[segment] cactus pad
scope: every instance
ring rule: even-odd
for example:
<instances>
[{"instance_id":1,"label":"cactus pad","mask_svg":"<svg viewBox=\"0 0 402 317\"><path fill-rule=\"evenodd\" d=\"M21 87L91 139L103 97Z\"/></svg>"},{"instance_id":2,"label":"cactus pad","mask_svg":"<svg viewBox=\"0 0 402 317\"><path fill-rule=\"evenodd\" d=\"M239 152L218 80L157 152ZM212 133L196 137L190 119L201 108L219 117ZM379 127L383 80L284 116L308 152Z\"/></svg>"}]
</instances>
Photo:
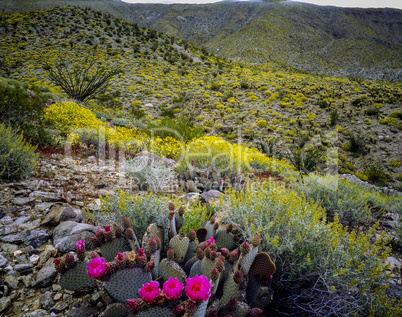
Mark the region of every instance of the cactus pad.
<instances>
[{"instance_id":1,"label":"cactus pad","mask_svg":"<svg viewBox=\"0 0 402 317\"><path fill-rule=\"evenodd\" d=\"M93 288L97 286L96 280L93 279L87 275L87 269L88 263L84 262L77 262L73 268L68 270L61 276L60 280L60 284L62 288L72 291L80 291Z\"/></svg>"},{"instance_id":2,"label":"cactus pad","mask_svg":"<svg viewBox=\"0 0 402 317\"><path fill-rule=\"evenodd\" d=\"M194 264L198 261L198 258L195 256L193 257L187 261L186 262L183 268L187 276L191 275L190 274L191 269Z\"/></svg>"},{"instance_id":3,"label":"cactus pad","mask_svg":"<svg viewBox=\"0 0 402 317\"><path fill-rule=\"evenodd\" d=\"M199 228L196 233L199 243L204 242L206 239L207 233L207 229L202 227L203 228Z\"/></svg>"},{"instance_id":4,"label":"cactus pad","mask_svg":"<svg viewBox=\"0 0 402 317\"><path fill-rule=\"evenodd\" d=\"M120 252L122 253L126 251L131 251L131 248L129 242L122 238L117 239L117 238L109 242L105 243L100 246L100 250L102 254L102 255L105 259L107 263L113 261L119 251Z\"/></svg>"},{"instance_id":5,"label":"cactus pad","mask_svg":"<svg viewBox=\"0 0 402 317\"><path fill-rule=\"evenodd\" d=\"M251 275L256 275L267 276L272 275L274 274L276 270L276 266L275 265L268 254L264 252L261 252L256 255L248 273Z\"/></svg>"},{"instance_id":6,"label":"cactus pad","mask_svg":"<svg viewBox=\"0 0 402 317\"><path fill-rule=\"evenodd\" d=\"M199 260L198 261L194 263L194 264L191 268L189 276L191 278L197 275L202 275L202 271L201 262L203 261Z\"/></svg>"},{"instance_id":7,"label":"cactus pad","mask_svg":"<svg viewBox=\"0 0 402 317\"><path fill-rule=\"evenodd\" d=\"M255 258L258 253L258 247L252 247L252 249L245 255L240 257L240 260L241 268L244 274L247 275L249 272L251 266L254 261Z\"/></svg>"},{"instance_id":8,"label":"cactus pad","mask_svg":"<svg viewBox=\"0 0 402 317\"><path fill-rule=\"evenodd\" d=\"M221 307L228 304L231 298L235 298L239 301L243 300L245 296L244 291L241 290L241 285L237 284L234 280L234 273L232 272L226 281L225 281L223 289L223 294L221 298L220 303Z\"/></svg>"},{"instance_id":9,"label":"cactus pad","mask_svg":"<svg viewBox=\"0 0 402 317\"><path fill-rule=\"evenodd\" d=\"M129 312L125 304L119 303L115 303L108 305L105 311L100 314L99 317L127 317L129 316Z\"/></svg>"},{"instance_id":10,"label":"cactus pad","mask_svg":"<svg viewBox=\"0 0 402 317\"><path fill-rule=\"evenodd\" d=\"M198 246L196 242L194 241L190 241L189 246L188 246L186 254L184 258L183 263L187 263L187 261L194 257L196 254L197 246Z\"/></svg>"},{"instance_id":11,"label":"cactus pad","mask_svg":"<svg viewBox=\"0 0 402 317\"><path fill-rule=\"evenodd\" d=\"M169 260L165 258L160 262L159 269L159 274L166 282L170 277L177 278L181 283L185 284L186 280L186 275L183 269L174 261Z\"/></svg>"},{"instance_id":12,"label":"cactus pad","mask_svg":"<svg viewBox=\"0 0 402 317\"><path fill-rule=\"evenodd\" d=\"M256 307L263 308L267 306L272 302L273 298L273 291L268 288L270 287L264 286L263 286L259 284L256 276L250 276L249 278L246 295L247 293L247 300L249 304L253 307Z\"/></svg>"},{"instance_id":13,"label":"cactus pad","mask_svg":"<svg viewBox=\"0 0 402 317\"><path fill-rule=\"evenodd\" d=\"M148 249L149 240L156 237L157 235L160 240L162 246L163 246L164 240L164 230L162 226L156 224L153 224L149 225L146 232L143 237L142 243L142 247L145 253L149 256L151 256Z\"/></svg>"},{"instance_id":14,"label":"cactus pad","mask_svg":"<svg viewBox=\"0 0 402 317\"><path fill-rule=\"evenodd\" d=\"M152 280L151 273L147 272L140 268L137 267L133 268L127 268L119 270L115 273L111 275L107 281L103 282L104 288L110 296L115 302L126 303L127 299L131 299L139 297L138 289L142 288L143 284L148 283Z\"/></svg>"},{"instance_id":15,"label":"cactus pad","mask_svg":"<svg viewBox=\"0 0 402 317\"><path fill-rule=\"evenodd\" d=\"M251 311L250 306L243 302L237 302L236 307L234 310L230 310L225 307L224 307L219 311L219 315L225 316L229 315L233 317L243 317L247 316L250 312Z\"/></svg>"},{"instance_id":16,"label":"cactus pad","mask_svg":"<svg viewBox=\"0 0 402 317\"><path fill-rule=\"evenodd\" d=\"M173 308L163 307L153 306L155 307L152 307L136 314L135 316L140 317L174 317Z\"/></svg>"},{"instance_id":17,"label":"cactus pad","mask_svg":"<svg viewBox=\"0 0 402 317\"><path fill-rule=\"evenodd\" d=\"M201 265L202 275L209 277L211 269L215 267L215 262L205 256L204 257L201 261Z\"/></svg>"},{"instance_id":18,"label":"cactus pad","mask_svg":"<svg viewBox=\"0 0 402 317\"><path fill-rule=\"evenodd\" d=\"M218 250L219 250L222 248L228 248L226 249L233 250L235 247L235 241L233 237L233 234L230 233L225 230L218 230L215 235L215 239Z\"/></svg>"},{"instance_id":19,"label":"cactus pad","mask_svg":"<svg viewBox=\"0 0 402 317\"><path fill-rule=\"evenodd\" d=\"M182 234L177 234L179 235L176 235L170 240L169 245L174 251L176 259L179 263L182 262L187 252L188 247L190 242L190 239Z\"/></svg>"}]
</instances>

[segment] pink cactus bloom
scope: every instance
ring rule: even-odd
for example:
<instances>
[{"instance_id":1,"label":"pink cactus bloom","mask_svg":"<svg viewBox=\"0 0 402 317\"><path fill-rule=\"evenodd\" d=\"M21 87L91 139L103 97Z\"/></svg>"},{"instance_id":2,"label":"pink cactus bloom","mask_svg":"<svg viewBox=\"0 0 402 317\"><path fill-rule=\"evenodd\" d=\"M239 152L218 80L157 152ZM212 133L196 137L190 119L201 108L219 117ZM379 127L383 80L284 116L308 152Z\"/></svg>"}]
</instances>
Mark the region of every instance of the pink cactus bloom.
<instances>
[{"instance_id":1,"label":"pink cactus bloom","mask_svg":"<svg viewBox=\"0 0 402 317\"><path fill-rule=\"evenodd\" d=\"M189 299L194 302L207 301L209 298L211 294L210 290L211 286L207 277L202 275L200 276L197 275L192 278L187 278L186 282L187 284L185 288L186 294Z\"/></svg>"},{"instance_id":2,"label":"pink cactus bloom","mask_svg":"<svg viewBox=\"0 0 402 317\"><path fill-rule=\"evenodd\" d=\"M180 281L176 278L169 278L169 280L164 283L163 286L163 294L164 292L166 298L170 300L174 300L178 299L181 295L183 290L183 284L179 282Z\"/></svg>"},{"instance_id":3,"label":"pink cactus bloom","mask_svg":"<svg viewBox=\"0 0 402 317\"><path fill-rule=\"evenodd\" d=\"M142 289L139 289L139 294L142 299L149 304L153 303L156 299L156 298L160 296L159 282L152 281L148 283L146 283L144 284Z\"/></svg>"},{"instance_id":4,"label":"pink cactus bloom","mask_svg":"<svg viewBox=\"0 0 402 317\"><path fill-rule=\"evenodd\" d=\"M215 243L216 243L215 239L211 236L206 242L205 240L205 245L206 247L210 245L212 242Z\"/></svg>"},{"instance_id":5,"label":"pink cactus bloom","mask_svg":"<svg viewBox=\"0 0 402 317\"><path fill-rule=\"evenodd\" d=\"M76 244L76 252L79 253L84 253L85 251L85 244L83 240L79 240Z\"/></svg>"},{"instance_id":6,"label":"pink cactus bloom","mask_svg":"<svg viewBox=\"0 0 402 317\"><path fill-rule=\"evenodd\" d=\"M94 279L99 279L103 277L106 273L106 270L105 259L101 257L95 257L97 258L93 258L87 267L87 275Z\"/></svg>"}]
</instances>

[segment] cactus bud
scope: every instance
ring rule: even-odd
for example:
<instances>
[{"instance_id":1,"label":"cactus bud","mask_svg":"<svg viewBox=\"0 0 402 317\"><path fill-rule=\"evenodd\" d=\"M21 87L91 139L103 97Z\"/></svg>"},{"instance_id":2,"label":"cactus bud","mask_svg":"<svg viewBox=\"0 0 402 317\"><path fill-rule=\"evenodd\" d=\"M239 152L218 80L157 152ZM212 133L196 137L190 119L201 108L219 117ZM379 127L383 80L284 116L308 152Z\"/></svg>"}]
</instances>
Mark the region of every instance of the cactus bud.
<instances>
[{"instance_id":1,"label":"cactus bud","mask_svg":"<svg viewBox=\"0 0 402 317\"><path fill-rule=\"evenodd\" d=\"M146 266L146 270L147 272L151 272L155 267L155 262L153 261L149 261Z\"/></svg>"},{"instance_id":2,"label":"cactus bud","mask_svg":"<svg viewBox=\"0 0 402 317\"><path fill-rule=\"evenodd\" d=\"M102 245L104 242L104 238L103 231L99 228L98 228L95 234L97 240L100 245Z\"/></svg>"},{"instance_id":3,"label":"cactus bud","mask_svg":"<svg viewBox=\"0 0 402 317\"><path fill-rule=\"evenodd\" d=\"M193 311L196 307L196 303L191 300L188 300L186 304L186 311Z\"/></svg>"},{"instance_id":4,"label":"cactus bud","mask_svg":"<svg viewBox=\"0 0 402 317\"><path fill-rule=\"evenodd\" d=\"M196 233L194 229L191 229L189 234L189 238L191 242L195 241L196 237Z\"/></svg>"},{"instance_id":5,"label":"cactus bud","mask_svg":"<svg viewBox=\"0 0 402 317\"><path fill-rule=\"evenodd\" d=\"M109 273L111 272L112 268L112 266L110 262L106 262L105 264L106 272Z\"/></svg>"},{"instance_id":6,"label":"cactus bud","mask_svg":"<svg viewBox=\"0 0 402 317\"><path fill-rule=\"evenodd\" d=\"M228 225L227 223L226 230L229 234L232 230L233 228L233 226L230 222Z\"/></svg>"},{"instance_id":7,"label":"cactus bud","mask_svg":"<svg viewBox=\"0 0 402 317\"><path fill-rule=\"evenodd\" d=\"M257 307L253 307L255 308L252 308L250 313L250 317L262 317L264 312L263 311L263 310Z\"/></svg>"},{"instance_id":8,"label":"cactus bud","mask_svg":"<svg viewBox=\"0 0 402 317\"><path fill-rule=\"evenodd\" d=\"M233 237L234 241L238 241L239 239L238 235L236 234L234 234Z\"/></svg>"},{"instance_id":9,"label":"cactus bud","mask_svg":"<svg viewBox=\"0 0 402 317\"><path fill-rule=\"evenodd\" d=\"M168 219L171 220L172 220L175 214L175 211L174 210L170 210L168 214Z\"/></svg>"},{"instance_id":10,"label":"cactus bud","mask_svg":"<svg viewBox=\"0 0 402 317\"><path fill-rule=\"evenodd\" d=\"M61 274L64 273L65 269L64 263L59 259L57 257L54 261L54 265L57 272Z\"/></svg>"},{"instance_id":11,"label":"cactus bud","mask_svg":"<svg viewBox=\"0 0 402 317\"><path fill-rule=\"evenodd\" d=\"M237 261L239 257L239 254L238 249L233 250L230 254L229 258L229 262L233 264L233 263Z\"/></svg>"},{"instance_id":12,"label":"cactus bud","mask_svg":"<svg viewBox=\"0 0 402 317\"><path fill-rule=\"evenodd\" d=\"M120 226L116 226L115 231L115 236L117 239L121 238L122 232L122 230Z\"/></svg>"},{"instance_id":13,"label":"cactus bud","mask_svg":"<svg viewBox=\"0 0 402 317\"><path fill-rule=\"evenodd\" d=\"M202 260L204 256L204 251L200 248L198 247L196 251L197 258L200 260Z\"/></svg>"},{"instance_id":14,"label":"cactus bud","mask_svg":"<svg viewBox=\"0 0 402 317\"><path fill-rule=\"evenodd\" d=\"M184 211L185 211L183 206L180 206L178 210L179 215L182 216L184 215Z\"/></svg>"},{"instance_id":15,"label":"cactus bud","mask_svg":"<svg viewBox=\"0 0 402 317\"><path fill-rule=\"evenodd\" d=\"M219 223L215 222L213 225L213 229L215 233L219 227Z\"/></svg>"},{"instance_id":16,"label":"cactus bud","mask_svg":"<svg viewBox=\"0 0 402 317\"><path fill-rule=\"evenodd\" d=\"M250 252L251 248L250 244L247 242L243 242L240 246L240 252L242 256L244 256L248 254Z\"/></svg>"},{"instance_id":17,"label":"cactus bud","mask_svg":"<svg viewBox=\"0 0 402 317\"><path fill-rule=\"evenodd\" d=\"M211 251L217 251L217 246L215 242L216 241L212 241L208 246L209 247Z\"/></svg>"},{"instance_id":18,"label":"cactus bud","mask_svg":"<svg viewBox=\"0 0 402 317\"><path fill-rule=\"evenodd\" d=\"M104 230L104 233L105 239L107 242L111 242L113 239L113 234L111 229L110 226L106 226Z\"/></svg>"},{"instance_id":19,"label":"cactus bud","mask_svg":"<svg viewBox=\"0 0 402 317\"><path fill-rule=\"evenodd\" d=\"M121 252L118 252L117 256L115 257L115 261L117 265L118 269L123 268L125 267L125 262L126 260L124 256Z\"/></svg>"},{"instance_id":20,"label":"cactus bud","mask_svg":"<svg viewBox=\"0 0 402 317\"><path fill-rule=\"evenodd\" d=\"M211 216L209 221L210 221L211 224L214 224L215 222L215 217L213 216Z\"/></svg>"},{"instance_id":21,"label":"cactus bud","mask_svg":"<svg viewBox=\"0 0 402 317\"><path fill-rule=\"evenodd\" d=\"M169 249L167 252L167 257L169 260L173 260L174 258L174 251L173 249Z\"/></svg>"},{"instance_id":22,"label":"cactus bud","mask_svg":"<svg viewBox=\"0 0 402 317\"><path fill-rule=\"evenodd\" d=\"M217 317L218 315L218 314L217 310L212 308L213 309L210 309L208 313L208 317Z\"/></svg>"},{"instance_id":23,"label":"cactus bud","mask_svg":"<svg viewBox=\"0 0 402 317\"><path fill-rule=\"evenodd\" d=\"M161 249L161 241L158 236L154 236L156 237L154 239L157 245L157 250Z\"/></svg>"},{"instance_id":24,"label":"cactus bud","mask_svg":"<svg viewBox=\"0 0 402 317\"><path fill-rule=\"evenodd\" d=\"M255 247L259 247L261 243L261 237L260 239L259 235L255 235L252 239L252 241L251 241L253 246Z\"/></svg>"},{"instance_id":25,"label":"cactus bud","mask_svg":"<svg viewBox=\"0 0 402 317\"><path fill-rule=\"evenodd\" d=\"M100 244L96 238L96 237L91 236L90 239L90 241L93 247L95 248L100 247Z\"/></svg>"},{"instance_id":26,"label":"cactus bud","mask_svg":"<svg viewBox=\"0 0 402 317\"><path fill-rule=\"evenodd\" d=\"M91 253L91 259L93 259L97 257L101 257L100 256L97 252L93 251Z\"/></svg>"},{"instance_id":27,"label":"cactus bud","mask_svg":"<svg viewBox=\"0 0 402 317\"><path fill-rule=\"evenodd\" d=\"M233 281L234 280L236 284L238 284L242 283L243 279L243 272L241 270L237 270L234 275L233 277Z\"/></svg>"},{"instance_id":28,"label":"cactus bud","mask_svg":"<svg viewBox=\"0 0 402 317\"><path fill-rule=\"evenodd\" d=\"M219 257L218 259L215 263L215 266L219 272L222 272L224 268L224 263Z\"/></svg>"},{"instance_id":29,"label":"cactus bud","mask_svg":"<svg viewBox=\"0 0 402 317\"><path fill-rule=\"evenodd\" d=\"M69 253L68 252L65 256L65 263L68 263L66 264L73 262L74 262L74 257Z\"/></svg>"},{"instance_id":30,"label":"cactus bud","mask_svg":"<svg viewBox=\"0 0 402 317\"><path fill-rule=\"evenodd\" d=\"M180 317L185 314L185 309L184 309L183 305L180 304L180 305L175 306L173 312L176 317Z\"/></svg>"},{"instance_id":31,"label":"cactus bud","mask_svg":"<svg viewBox=\"0 0 402 317\"><path fill-rule=\"evenodd\" d=\"M158 248L156 240L153 238L152 237L149 241L148 248L149 246L149 251L152 255L153 254L157 251L157 246Z\"/></svg>"},{"instance_id":32,"label":"cactus bud","mask_svg":"<svg viewBox=\"0 0 402 317\"><path fill-rule=\"evenodd\" d=\"M128 299L126 303L126 305L130 314L130 315L134 315L138 313L139 311L139 299Z\"/></svg>"},{"instance_id":33,"label":"cactus bud","mask_svg":"<svg viewBox=\"0 0 402 317\"><path fill-rule=\"evenodd\" d=\"M235 298L231 298L228 303L227 306L228 310L230 311L234 311L236 309L237 305L237 299Z\"/></svg>"},{"instance_id":34,"label":"cactus bud","mask_svg":"<svg viewBox=\"0 0 402 317\"><path fill-rule=\"evenodd\" d=\"M132 229L133 228L126 228L126 229L125 233L128 239L133 240L134 240L134 233Z\"/></svg>"},{"instance_id":35,"label":"cactus bud","mask_svg":"<svg viewBox=\"0 0 402 317\"><path fill-rule=\"evenodd\" d=\"M209 246L205 248L204 253L205 251L205 256L208 258L210 258L211 250L209 247Z\"/></svg>"},{"instance_id":36,"label":"cactus bud","mask_svg":"<svg viewBox=\"0 0 402 317\"><path fill-rule=\"evenodd\" d=\"M210 253L210 258L212 261L216 261L215 260L217 256L217 252L214 250L213 249Z\"/></svg>"},{"instance_id":37,"label":"cactus bud","mask_svg":"<svg viewBox=\"0 0 402 317\"><path fill-rule=\"evenodd\" d=\"M219 273L218 269L215 267L211 269L210 273L210 277L213 282L213 283L217 283L216 282L219 277L220 271Z\"/></svg>"},{"instance_id":38,"label":"cactus bud","mask_svg":"<svg viewBox=\"0 0 402 317\"><path fill-rule=\"evenodd\" d=\"M136 266L136 256L134 251L132 250L127 256L126 260L127 262L127 266L131 268Z\"/></svg>"},{"instance_id":39,"label":"cactus bud","mask_svg":"<svg viewBox=\"0 0 402 317\"><path fill-rule=\"evenodd\" d=\"M124 228L127 229L129 226L130 228L130 222L128 218L127 217L123 217L122 222Z\"/></svg>"},{"instance_id":40,"label":"cactus bud","mask_svg":"<svg viewBox=\"0 0 402 317\"><path fill-rule=\"evenodd\" d=\"M225 257L226 260L228 258L230 254L228 249L226 248L221 248L221 255Z\"/></svg>"},{"instance_id":41,"label":"cactus bud","mask_svg":"<svg viewBox=\"0 0 402 317\"><path fill-rule=\"evenodd\" d=\"M173 211L175 208L175 206L171 201L168 206L169 211Z\"/></svg>"},{"instance_id":42,"label":"cactus bud","mask_svg":"<svg viewBox=\"0 0 402 317\"><path fill-rule=\"evenodd\" d=\"M138 251L136 259L137 263L138 266L142 268L147 264L147 259L146 255L141 247Z\"/></svg>"}]
</instances>

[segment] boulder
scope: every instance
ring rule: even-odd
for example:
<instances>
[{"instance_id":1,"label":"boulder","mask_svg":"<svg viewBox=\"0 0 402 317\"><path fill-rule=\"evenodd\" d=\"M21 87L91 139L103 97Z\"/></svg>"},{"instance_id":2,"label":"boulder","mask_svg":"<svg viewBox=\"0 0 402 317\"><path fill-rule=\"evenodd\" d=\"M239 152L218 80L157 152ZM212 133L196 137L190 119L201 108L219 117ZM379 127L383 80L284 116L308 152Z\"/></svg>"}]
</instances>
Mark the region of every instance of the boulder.
<instances>
[{"instance_id":1,"label":"boulder","mask_svg":"<svg viewBox=\"0 0 402 317\"><path fill-rule=\"evenodd\" d=\"M90 244L90 237L95 235L97 229L95 226L71 221L61 222L54 230L53 235L53 243L55 247L58 251L66 253L67 252L76 250L76 242L82 239L88 247Z\"/></svg>"}]
</instances>

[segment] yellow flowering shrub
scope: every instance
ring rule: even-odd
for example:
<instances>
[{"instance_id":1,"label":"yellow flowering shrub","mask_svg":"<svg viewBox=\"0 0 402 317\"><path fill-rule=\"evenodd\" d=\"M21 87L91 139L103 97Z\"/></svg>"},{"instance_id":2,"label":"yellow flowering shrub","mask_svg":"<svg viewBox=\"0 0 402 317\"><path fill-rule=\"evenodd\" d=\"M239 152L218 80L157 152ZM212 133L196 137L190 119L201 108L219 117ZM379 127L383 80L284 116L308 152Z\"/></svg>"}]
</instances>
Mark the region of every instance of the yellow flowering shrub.
<instances>
[{"instance_id":1,"label":"yellow flowering shrub","mask_svg":"<svg viewBox=\"0 0 402 317\"><path fill-rule=\"evenodd\" d=\"M104 124L102 121L97 119L95 114L91 110L87 109L76 103L71 101L65 101L59 102L53 104L45 110L44 119L52 126L59 131L63 136L67 136L75 130L78 129L87 127L90 128L98 128Z\"/></svg>"}]
</instances>

